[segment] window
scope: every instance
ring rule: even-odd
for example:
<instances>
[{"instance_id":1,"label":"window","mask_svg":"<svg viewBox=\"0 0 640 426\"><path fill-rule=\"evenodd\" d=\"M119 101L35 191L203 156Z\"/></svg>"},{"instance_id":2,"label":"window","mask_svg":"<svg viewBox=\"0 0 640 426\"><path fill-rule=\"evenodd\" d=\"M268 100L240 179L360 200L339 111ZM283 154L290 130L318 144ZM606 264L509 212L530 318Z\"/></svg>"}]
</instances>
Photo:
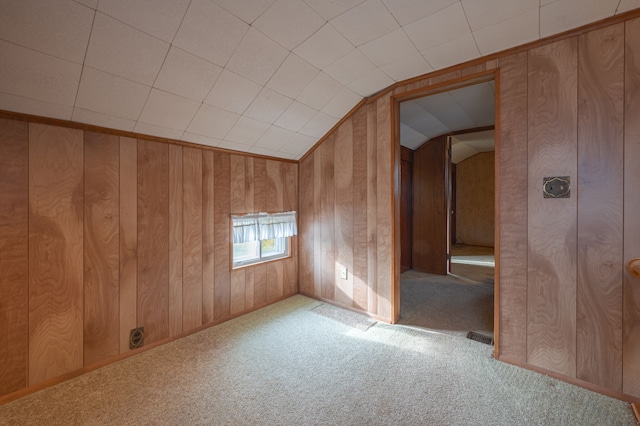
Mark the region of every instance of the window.
<instances>
[{"instance_id":1,"label":"window","mask_svg":"<svg viewBox=\"0 0 640 426\"><path fill-rule=\"evenodd\" d=\"M294 212L272 214L263 213L244 215L232 215L232 225L233 239L232 250L233 268L237 268L263 262L290 257L290 237L298 234Z\"/></svg>"}]
</instances>

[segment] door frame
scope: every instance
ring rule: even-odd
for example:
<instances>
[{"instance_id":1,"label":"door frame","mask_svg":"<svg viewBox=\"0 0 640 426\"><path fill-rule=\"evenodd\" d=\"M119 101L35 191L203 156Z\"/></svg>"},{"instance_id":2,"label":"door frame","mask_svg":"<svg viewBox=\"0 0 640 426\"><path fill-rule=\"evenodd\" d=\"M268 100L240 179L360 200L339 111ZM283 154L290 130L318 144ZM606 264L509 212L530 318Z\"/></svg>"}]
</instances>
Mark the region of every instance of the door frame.
<instances>
[{"instance_id":1,"label":"door frame","mask_svg":"<svg viewBox=\"0 0 640 426\"><path fill-rule=\"evenodd\" d=\"M391 120L391 140L393 157L392 161L393 171L393 217L392 238L394 258L392 265L393 269L391 314L392 323L397 323L400 317L400 270L400 252L401 248L400 235L400 163L401 159L400 138L400 103L406 101L485 82L495 81L495 110L494 114L495 142L495 168L494 172L495 180L495 192L494 203L495 207L494 222L495 244L494 248L495 258L494 281L494 357L498 358L500 346L500 261L499 182L500 123L500 81L498 68L462 76L454 76L450 79L427 85L420 88L391 96L390 108ZM459 71L451 73L459 75Z\"/></svg>"}]
</instances>

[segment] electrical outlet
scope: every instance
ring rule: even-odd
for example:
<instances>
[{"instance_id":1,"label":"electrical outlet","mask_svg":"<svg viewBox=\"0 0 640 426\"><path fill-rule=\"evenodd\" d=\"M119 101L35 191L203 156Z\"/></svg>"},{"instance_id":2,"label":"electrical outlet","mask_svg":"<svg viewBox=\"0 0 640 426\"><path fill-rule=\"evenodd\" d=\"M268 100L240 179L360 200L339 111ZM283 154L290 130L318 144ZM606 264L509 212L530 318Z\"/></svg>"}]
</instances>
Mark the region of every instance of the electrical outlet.
<instances>
[{"instance_id":1,"label":"electrical outlet","mask_svg":"<svg viewBox=\"0 0 640 426\"><path fill-rule=\"evenodd\" d=\"M144 342L144 327L138 327L130 330L130 341L129 345L130 349L136 349L143 346Z\"/></svg>"},{"instance_id":2,"label":"electrical outlet","mask_svg":"<svg viewBox=\"0 0 640 426\"><path fill-rule=\"evenodd\" d=\"M342 267L341 270L341 274L339 275L342 277L340 278L345 280L348 279L348 271L346 267Z\"/></svg>"}]
</instances>

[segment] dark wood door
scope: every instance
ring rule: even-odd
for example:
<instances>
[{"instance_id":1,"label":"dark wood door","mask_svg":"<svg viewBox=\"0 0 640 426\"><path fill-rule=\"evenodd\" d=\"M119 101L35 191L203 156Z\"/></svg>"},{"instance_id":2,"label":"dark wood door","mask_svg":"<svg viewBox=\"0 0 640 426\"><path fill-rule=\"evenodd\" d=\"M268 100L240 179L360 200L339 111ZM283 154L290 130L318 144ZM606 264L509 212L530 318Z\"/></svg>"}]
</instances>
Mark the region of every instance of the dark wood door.
<instances>
[{"instance_id":1,"label":"dark wood door","mask_svg":"<svg viewBox=\"0 0 640 426\"><path fill-rule=\"evenodd\" d=\"M413 250L412 263L413 269L430 273L446 275L448 271L447 255L448 251L448 205L447 194L449 187L447 136L441 136L428 141L414 152L413 173L414 196L413 203Z\"/></svg>"},{"instance_id":2,"label":"dark wood door","mask_svg":"<svg viewBox=\"0 0 640 426\"><path fill-rule=\"evenodd\" d=\"M402 146L401 153L401 170L400 216L401 250L401 271L403 272L412 268L412 245L413 223L413 151Z\"/></svg>"}]
</instances>

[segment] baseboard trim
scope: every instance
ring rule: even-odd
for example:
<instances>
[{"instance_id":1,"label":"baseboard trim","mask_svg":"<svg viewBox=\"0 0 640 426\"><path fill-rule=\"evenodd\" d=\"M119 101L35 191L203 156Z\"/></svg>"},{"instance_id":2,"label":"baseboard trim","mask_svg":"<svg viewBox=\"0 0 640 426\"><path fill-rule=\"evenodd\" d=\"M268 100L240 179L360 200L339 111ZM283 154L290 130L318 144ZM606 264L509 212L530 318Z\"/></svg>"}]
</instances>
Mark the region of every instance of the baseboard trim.
<instances>
[{"instance_id":1,"label":"baseboard trim","mask_svg":"<svg viewBox=\"0 0 640 426\"><path fill-rule=\"evenodd\" d=\"M295 293L282 296L269 302L255 306L249 309L198 327L194 329L161 340L147 345L140 348L131 350L123 353L64 374L24 388L18 390L5 395L0 396L0 405L13 401L47 388L53 386L98 369L150 350L179 339L212 327L249 313L253 312L296 295L299 293Z\"/></svg>"},{"instance_id":2,"label":"baseboard trim","mask_svg":"<svg viewBox=\"0 0 640 426\"><path fill-rule=\"evenodd\" d=\"M301 291L299 294L313 299L321 301L325 303L363 315L388 324L392 324L390 318L385 318L381 316L370 313L360 309L345 305L339 303L333 300L320 297L310 294Z\"/></svg>"},{"instance_id":3,"label":"baseboard trim","mask_svg":"<svg viewBox=\"0 0 640 426\"><path fill-rule=\"evenodd\" d=\"M610 397L624 401L636 406L636 410L640 402L640 398L630 395L608 389L583 380L571 377L523 362L522 361L514 360L504 356L500 356L496 358L500 361L542 374L567 383Z\"/></svg>"},{"instance_id":4,"label":"baseboard trim","mask_svg":"<svg viewBox=\"0 0 640 426\"><path fill-rule=\"evenodd\" d=\"M640 425L640 403L632 403L631 406L633 410L634 414L639 425Z\"/></svg>"}]
</instances>

